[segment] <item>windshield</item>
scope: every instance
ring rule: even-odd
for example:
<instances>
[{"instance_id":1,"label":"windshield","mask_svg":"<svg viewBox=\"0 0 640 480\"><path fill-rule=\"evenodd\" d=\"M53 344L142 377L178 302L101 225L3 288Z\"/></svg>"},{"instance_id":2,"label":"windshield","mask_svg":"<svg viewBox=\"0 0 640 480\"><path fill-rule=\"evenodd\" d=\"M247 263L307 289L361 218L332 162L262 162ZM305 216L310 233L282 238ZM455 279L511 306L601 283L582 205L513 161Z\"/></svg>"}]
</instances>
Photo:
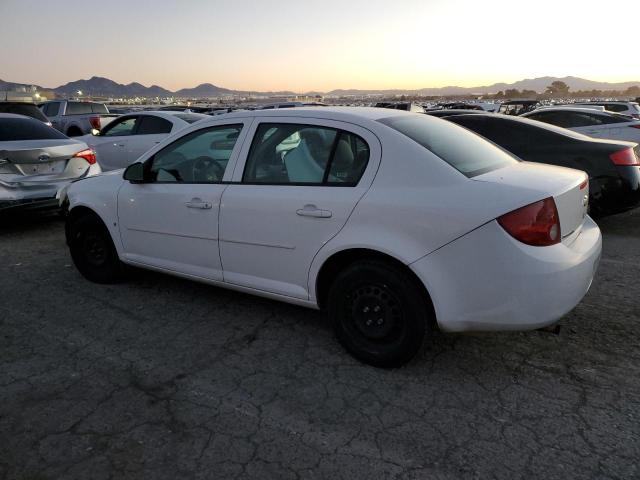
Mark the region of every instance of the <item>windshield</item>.
<instances>
[{"instance_id":1,"label":"windshield","mask_svg":"<svg viewBox=\"0 0 640 480\"><path fill-rule=\"evenodd\" d=\"M516 158L477 135L464 128L446 121L423 115L410 115L384 118L378 121L405 135L432 152L454 168L468 177L473 177L518 162Z\"/></svg>"}]
</instances>

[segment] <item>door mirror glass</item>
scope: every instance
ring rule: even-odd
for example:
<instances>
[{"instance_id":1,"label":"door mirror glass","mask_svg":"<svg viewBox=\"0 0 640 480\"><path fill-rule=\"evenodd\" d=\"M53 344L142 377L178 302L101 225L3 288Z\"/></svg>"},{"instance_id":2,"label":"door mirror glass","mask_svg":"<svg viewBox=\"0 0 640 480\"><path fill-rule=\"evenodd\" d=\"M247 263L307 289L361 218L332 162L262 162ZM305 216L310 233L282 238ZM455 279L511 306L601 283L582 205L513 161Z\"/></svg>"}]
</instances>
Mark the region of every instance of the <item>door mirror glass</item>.
<instances>
[{"instance_id":1,"label":"door mirror glass","mask_svg":"<svg viewBox=\"0 0 640 480\"><path fill-rule=\"evenodd\" d=\"M126 180L132 183L144 183L144 168L143 163L137 162L128 166L125 171L123 177Z\"/></svg>"}]
</instances>

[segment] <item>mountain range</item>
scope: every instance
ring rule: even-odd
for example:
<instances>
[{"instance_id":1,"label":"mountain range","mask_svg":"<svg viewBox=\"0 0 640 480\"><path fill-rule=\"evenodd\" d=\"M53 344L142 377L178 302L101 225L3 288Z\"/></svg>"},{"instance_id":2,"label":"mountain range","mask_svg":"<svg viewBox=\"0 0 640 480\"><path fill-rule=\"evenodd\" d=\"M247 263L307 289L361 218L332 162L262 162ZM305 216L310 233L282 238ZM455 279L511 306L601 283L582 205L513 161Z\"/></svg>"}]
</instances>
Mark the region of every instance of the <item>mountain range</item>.
<instances>
[{"instance_id":1,"label":"mountain range","mask_svg":"<svg viewBox=\"0 0 640 480\"><path fill-rule=\"evenodd\" d=\"M537 78L521 80L513 83L496 83L492 85L473 87L463 87L451 86L410 90L404 89L372 90L349 89L335 90L328 92L306 92L307 95L328 95L332 96L349 95L374 95L378 94L395 95L446 96L494 93L508 89L531 90L542 92L554 81L564 81L572 91L583 90L623 91L632 86L640 86L640 81L634 81L617 83L599 82L571 76L565 77L555 77L547 76ZM82 91L84 96L129 97L167 97L198 98L217 97L227 95L237 95L241 96L256 95L296 95L291 91L265 92L233 90L217 86L210 83L204 83L192 88L184 88L173 92L157 85L147 87L139 83L120 84L107 78L94 76L87 80L78 80L53 88L46 88L35 86L40 90L52 90L61 96L75 95L77 91ZM11 90L28 85L0 80L0 91Z\"/></svg>"}]
</instances>

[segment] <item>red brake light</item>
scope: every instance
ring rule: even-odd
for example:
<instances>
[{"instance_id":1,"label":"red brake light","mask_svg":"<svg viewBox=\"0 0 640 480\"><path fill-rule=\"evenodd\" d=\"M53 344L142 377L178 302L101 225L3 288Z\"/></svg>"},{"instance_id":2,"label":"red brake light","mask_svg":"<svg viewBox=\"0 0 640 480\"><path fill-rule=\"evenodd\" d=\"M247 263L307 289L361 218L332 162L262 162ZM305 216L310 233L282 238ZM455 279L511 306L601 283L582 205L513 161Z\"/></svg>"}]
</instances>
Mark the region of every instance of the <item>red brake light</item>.
<instances>
[{"instance_id":1,"label":"red brake light","mask_svg":"<svg viewBox=\"0 0 640 480\"><path fill-rule=\"evenodd\" d=\"M609 155L612 162L616 165L623 166L631 166L640 165L640 162L635 153L633 148L629 147Z\"/></svg>"},{"instance_id":2,"label":"red brake light","mask_svg":"<svg viewBox=\"0 0 640 480\"><path fill-rule=\"evenodd\" d=\"M89 121L93 129L101 130L100 129L101 127L100 122L100 118L98 117L91 117L90 116Z\"/></svg>"},{"instance_id":3,"label":"red brake light","mask_svg":"<svg viewBox=\"0 0 640 480\"><path fill-rule=\"evenodd\" d=\"M634 125L630 125L631 129L632 128L640 129L640 124L636 124Z\"/></svg>"},{"instance_id":4,"label":"red brake light","mask_svg":"<svg viewBox=\"0 0 640 480\"><path fill-rule=\"evenodd\" d=\"M91 165L95 164L97 160L96 156L94 151L90 149L85 149L73 155L74 158L82 158L88 162Z\"/></svg>"},{"instance_id":5,"label":"red brake light","mask_svg":"<svg viewBox=\"0 0 640 480\"><path fill-rule=\"evenodd\" d=\"M559 218L555 202L551 196L549 198L539 201L513 211L502 216L497 219L498 223L513 237L523 243L533 246L548 246L556 244L561 241L561 232Z\"/></svg>"}]
</instances>

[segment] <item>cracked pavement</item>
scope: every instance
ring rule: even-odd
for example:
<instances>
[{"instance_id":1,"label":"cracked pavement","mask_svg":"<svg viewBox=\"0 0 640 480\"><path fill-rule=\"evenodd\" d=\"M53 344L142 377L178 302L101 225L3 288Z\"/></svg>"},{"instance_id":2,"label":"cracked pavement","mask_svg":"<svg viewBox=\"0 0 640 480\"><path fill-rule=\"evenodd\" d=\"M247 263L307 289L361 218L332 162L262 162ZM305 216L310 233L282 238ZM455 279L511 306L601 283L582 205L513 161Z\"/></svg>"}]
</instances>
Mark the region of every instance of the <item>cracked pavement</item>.
<instances>
[{"instance_id":1,"label":"cracked pavement","mask_svg":"<svg viewBox=\"0 0 640 480\"><path fill-rule=\"evenodd\" d=\"M380 370L359 363L340 349L322 313L150 272L134 271L125 283L106 287L89 283L74 269L64 241L63 224L55 215L34 215L21 219L0 220L0 479L33 480L64 479L207 479L211 478L308 479L562 479L640 478L640 210L599 221L604 235L603 260L589 295L561 323L560 333L436 334L412 363L398 370Z\"/></svg>"}]
</instances>

